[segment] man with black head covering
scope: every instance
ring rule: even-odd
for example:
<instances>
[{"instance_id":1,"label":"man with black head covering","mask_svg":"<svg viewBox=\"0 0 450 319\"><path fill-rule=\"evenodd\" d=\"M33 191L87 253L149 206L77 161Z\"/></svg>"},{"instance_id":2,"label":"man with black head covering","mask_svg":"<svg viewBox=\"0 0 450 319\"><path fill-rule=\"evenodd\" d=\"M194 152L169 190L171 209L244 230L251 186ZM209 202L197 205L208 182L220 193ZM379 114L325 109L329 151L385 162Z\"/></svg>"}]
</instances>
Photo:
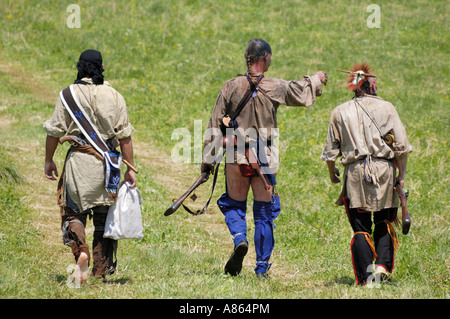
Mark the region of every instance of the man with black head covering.
<instances>
[{"instance_id":1,"label":"man with black head covering","mask_svg":"<svg viewBox=\"0 0 450 319\"><path fill-rule=\"evenodd\" d=\"M407 154L413 150L408 142L405 129L394 106L377 95L376 77L366 64L356 64L349 73L349 89L355 93L354 98L338 106L332 112L325 145L321 159L327 163L331 183L340 183L340 173L334 162L340 157L345 168L343 176L344 181L341 193L336 204L344 205L354 234L351 244L352 261L357 285L365 285L372 279L387 279L394 266L394 252L398 243L392 223L396 220L399 199L393 187L398 183L403 188L406 170ZM372 239L372 211L375 226ZM372 268L373 259L375 263L374 273ZM396 167L398 167L398 176L396 176Z\"/></svg>"},{"instance_id":2,"label":"man with black head covering","mask_svg":"<svg viewBox=\"0 0 450 319\"><path fill-rule=\"evenodd\" d=\"M86 282L88 268L91 257L86 239L85 229L87 215L93 217L94 230L93 241L93 261L92 276L103 276L114 273L115 264L113 259L117 245L117 241L107 238L103 238L104 227L108 209L114 203L115 199L105 188L105 167L104 160L92 147L65 107L60 95L57 101L52 117L43 124L47 134L45 164L45 174L48 179L55 180L58 173L53 157L60 138L66 135L77 136L86 146L81 147L76 143L69 149L58 187L59 204L61 207L63 242L71 248L76 261L75 280L82 284ZM86 50L81 54L77 64L78 74L73 86L73 93L107 145L112 149L119 145L124 160L133 165L133 147L131 137L133 128L129 121L125 100L121 94L104 81L102 57L101 53L95 50ZM136 184L135 172L128 168L124 175L124 180L129 182L133 188Z\"/></svg>"},{"instance_id":3,"label":"man with black head covering","mask_svg":"<svg viewBox=\"0 0 450 319\"><path fill-rule=\"evenodd\" d=\"M90 78L94 84L98 85L104 83L104 78L103 74L104 70L103 67L102 56L100 52L95 50L85 50L80 56L77 66L78 71L77 78L74 83L87 84L89 83L83 80L83 78Z\"/></svg>"},{"instance_id":4,"label":"man with black head covering","mask_svg":"<svg viewBox=\"0 0 450 319\"><path fill-rule=\"evenodd\" d=\"M209 123L204 149L201 171L210 173L215 164L218 146L222 143L222 137L226 136L232 145L227 147L226 164L226 192L218 201L218 205L225 217L225 221L233 238L234 250L225 267L225 273L235 276L240 273L244 257L248 250L246 215L248 193L251 186L254 197L253 208L255 227L254 241L256 253L256 266L254 270L258 278L267 278L270 265L269 261L274 247L273 222L280 212L279 198L274 189L276 183L275 177L278 166L278 150L274 143L278 135L276 115L279 105L298 106L309 106L313 104L316 97L321 95L322 86L327 80L326 72L320 71L312 76L304 76L298 81L288 81L264 76L271 63L272 50L269 43L261 39L253 39L248 42L245 52L247 71L245 75L240 75L226 82L219 93Z\"/></svg>"}]
</instances>

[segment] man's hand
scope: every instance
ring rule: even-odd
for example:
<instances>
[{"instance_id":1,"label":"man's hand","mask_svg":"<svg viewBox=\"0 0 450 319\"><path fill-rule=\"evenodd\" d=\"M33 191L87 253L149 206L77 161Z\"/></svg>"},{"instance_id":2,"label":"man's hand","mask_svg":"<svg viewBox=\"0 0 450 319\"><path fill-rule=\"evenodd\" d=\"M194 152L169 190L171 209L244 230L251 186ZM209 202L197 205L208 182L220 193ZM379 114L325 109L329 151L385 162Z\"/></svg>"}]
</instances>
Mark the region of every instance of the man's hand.
<instances>
[{"instance_id":1,"label":"man's hand","mask_svg":"<svg viewBox=\"0 0 450 319\"><path fill-rule=\"evenodd\" d=\"M136 176L134 171L130 169L128 169L124 175L124 182L128 181L130 183L130 187L135 187L137 181Z\"/></svg>"},{"instance_id":2,"label":"man's hand","mask_svg":"<svg viewBox=\"0 0 450 319\"><path fill-rule=\"evenodd\" d=\"M315 75L317 75L322 83L326 85L327 83L327 81L328 77L326 72L322 71L319 71L314 74Z\"/></svg>"},{"instance_id":3,"label":"man's hand","mask_svg":"<svg viewBox=\"0 0 450 319\"><path fill-rule=\"evenodd\" d=\"M52 161L47 161L46 160L44 169L46 178L50 180L56 180L56 177L58 177L58 174L56 164ZM55 176L53 174L54 172Z\"/></svg>"},{"instance_id":4,"label":"man's hand","mask_svg":"<svg viewBox=\"0 0 450 319\"><path fill-rule=\"evenodd\" d=\"M404 179L406 178L403 176L398 175L396 179L398 185L399 184L403 190L405 183Z\"/></svg>"},{"instance_id":5,"label":"man's hand","mask_svg":"<svg viewBox=\"0 0 450 319\"><path fill-rule=\"evenodd\" d=\"M212 172L214 168L214 165L205 163L202 163L201 166L201 174L205 173L207 174L206 177L205 181L207 181L209 178L209 176Z\"/></svg>"},{"instance_id":6,"label":"man's hand","mask_svg":"<svg viewBox=\"0 0 450 319\"><path fill-rule=\"evenodd\" d=\"M56 180L55 176L53 176L53 172L58 178L58 174L56 165L53 160L53 158L56 148L57 148L59 139L51 136L47 135L46 141L45 154L45 163L44 170L46 178L50 180Z\"/></svg>"},{"instance_id":7,"label":"man's hand","mask_svg":"<svg viewBox=\"0 0 450 319\"><path fill-rule=\"evenodd\" d=\"M331 182L336 184L339 183L340 183L340 179L336 176L340 176L339 168L335 167L335 162L333 161L327 161L327 164L330 178Z\"/></svg>"},{"instance_id":8,"label":"man's hand","mask_svg":"<svg viewBox=\"0 0 450 319\"><path fill-rule=\"evenodd\" d=\"M332 172L330 172L330 179L332 183L340 183L340 179L337 177L340 176L340 173L338 168L336 167L334 167L334 171Z\"/></svg>"}]
</instances>

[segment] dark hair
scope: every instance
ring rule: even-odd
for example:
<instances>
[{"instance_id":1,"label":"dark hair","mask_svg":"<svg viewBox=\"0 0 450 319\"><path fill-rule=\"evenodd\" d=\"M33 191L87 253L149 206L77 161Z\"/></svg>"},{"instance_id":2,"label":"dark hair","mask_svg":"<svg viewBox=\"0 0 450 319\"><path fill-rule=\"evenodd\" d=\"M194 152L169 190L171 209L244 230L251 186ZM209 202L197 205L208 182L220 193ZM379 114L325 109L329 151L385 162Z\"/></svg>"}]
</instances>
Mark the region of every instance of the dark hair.
<instances>
[{"instance_id":1,"label":"dark hair","mask_svg":"<svg viewBox=\"0 0 450 319\"><path fill-rule=\"evenodd\" d=\"M270 46L269 43L264 40L255 38L255 39L250 40L247 45L245 52L245 56L246 62L248 67L262 57L267 53L272 54L272 51Z\"/></svg>"},{"instance_id":2,"label":"dark hair","mask_svg":"<svg viewBox=\"0 0 450 319\"><path fill-rule=\"evenodd\" d=\"M104 70L102 66L102 56L100 52L95 50L85 50L80 56L77 66L78 71L77 78L75 83L84 83L80 80L85 77L91 78L94 84L103 84L104 80L103 72Z\"/></svg>"},{"instance_id":3,"label":"dark hair","mask_svg":"<svg viewBox=\"0 0 450 319\"><path fill-rule=\"evenodd\" d=\"M355 92L355 96L359 96L364 94L368 94L376 96L377 94L376 78L372 77L374 78L367 78L360 81L364 81L360 84L360 89L356 89Z\"/></svg>"}]
</instances>

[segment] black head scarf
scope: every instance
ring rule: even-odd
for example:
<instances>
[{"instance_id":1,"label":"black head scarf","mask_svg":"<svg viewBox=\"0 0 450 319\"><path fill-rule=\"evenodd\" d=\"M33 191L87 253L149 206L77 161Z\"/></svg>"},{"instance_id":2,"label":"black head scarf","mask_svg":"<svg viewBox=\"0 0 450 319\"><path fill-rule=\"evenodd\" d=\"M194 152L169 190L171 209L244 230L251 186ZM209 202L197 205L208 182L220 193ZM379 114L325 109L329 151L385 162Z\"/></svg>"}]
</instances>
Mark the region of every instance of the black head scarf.
<instances>
[{"instance_id":1,"label":"black head scarf","mask_svg":"<svg viewBox=\"0 0 450 319\"><path fill-rule=\"evenodd\" d=\"M100 52L95 50L85 50L80 56L77 66L78 71L77 78L74 83L88 84L80 79L85 78L83 77L91 78L94 84L103 84L104 80L103 74L102 74L104 70L102 66L102 56Z\"/></svg>"}]
</instances>

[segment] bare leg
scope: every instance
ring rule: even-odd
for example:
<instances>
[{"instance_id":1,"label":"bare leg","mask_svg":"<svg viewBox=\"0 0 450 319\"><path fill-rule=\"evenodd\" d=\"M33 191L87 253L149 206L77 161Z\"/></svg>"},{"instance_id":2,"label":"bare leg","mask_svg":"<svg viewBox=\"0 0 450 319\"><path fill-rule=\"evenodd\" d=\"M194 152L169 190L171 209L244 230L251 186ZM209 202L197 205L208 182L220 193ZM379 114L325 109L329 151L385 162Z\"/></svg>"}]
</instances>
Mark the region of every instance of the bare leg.
<instances>
[{"instance_id":1,"label":"bare leg","mask_svg":"<svg viewBox=\"0 0 450 319\"><path fill-rule=\"evenodd\" d=\"M252 191L254 196L254 200L257 201L266 202L270 202L272 199L272 194L273 186L271 186L267 191L265 188L263 183L261 179L261 177L257 176L256 177L252 177L251 182Z\"/></svg>"},{"instance_id":2,"label":"bare leg","mask_svg":"<svg viewBox=\"0 0 450 319\"><path fill-rule=\"evenodd\" d=\"M248 193L250 186L250 178L242 176L241 172L240 172L238 164L226 164L226 171L227 191L229 196L233 199L239 201L246 201Z\"/></svg>"}]
</instances>

